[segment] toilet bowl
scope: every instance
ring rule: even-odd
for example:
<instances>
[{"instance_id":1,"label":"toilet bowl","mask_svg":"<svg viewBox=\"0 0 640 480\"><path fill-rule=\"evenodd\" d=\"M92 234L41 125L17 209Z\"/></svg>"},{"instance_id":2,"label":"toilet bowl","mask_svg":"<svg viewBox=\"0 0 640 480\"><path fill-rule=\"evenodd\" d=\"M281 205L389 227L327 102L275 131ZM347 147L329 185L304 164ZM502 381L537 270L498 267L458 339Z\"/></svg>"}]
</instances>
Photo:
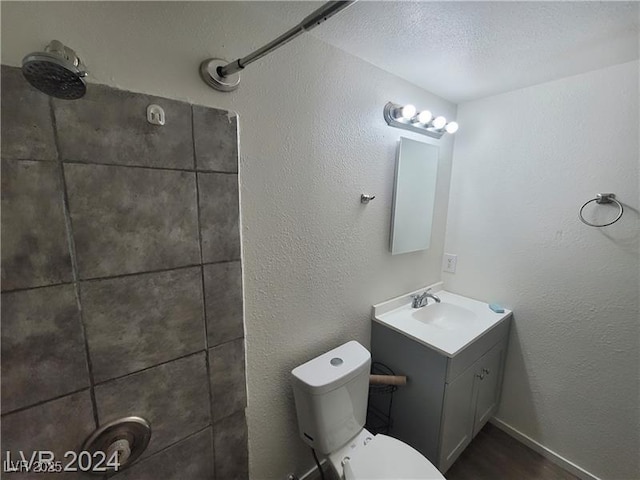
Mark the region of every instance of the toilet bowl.
<instances>
[{"instance_id":1,"label":"toilet bowl","mask_svg":"<svg viewBox=\"0 0 640 480\"><path fill-rule=\"evenodd\" d=\"M373 435L364 428L357 436L344 447L333 453L329 454L329 460L333 469L342 480L400 480L442 480L446 478L422 455L418 451L401 441L389 436L381 434Z\"/></svg>"},{"instance_id":2,"label":"toilet bowl","mask_svg":"<svg viewBox=\"0 0 640 480\"><path fill-rule=\"evenodd\" d=\"M408 445L392 437L380 434L374 435L364 428L367 407L369 374L371 359L370 353L357 342L351 341L315 358L292 370L293 386L300 438L326 458L339 478L346 480L427 480L445 480L444 476L420 453Z\"/></svg>"}]
</instances>

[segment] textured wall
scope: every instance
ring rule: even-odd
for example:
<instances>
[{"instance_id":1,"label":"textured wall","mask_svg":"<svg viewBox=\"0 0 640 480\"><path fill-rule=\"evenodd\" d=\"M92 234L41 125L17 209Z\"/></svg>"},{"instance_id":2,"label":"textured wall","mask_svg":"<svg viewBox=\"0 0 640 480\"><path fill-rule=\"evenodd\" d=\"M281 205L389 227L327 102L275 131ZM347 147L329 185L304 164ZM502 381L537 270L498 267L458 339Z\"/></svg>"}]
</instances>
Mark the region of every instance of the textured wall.
<instances>
[{"instance_id":1,"label":"textured wall","mask_svg":"<svg viewBox=\"0 0 640 480\"><path fill-rule=\"evenodd\" d=\"M326 29L313 31L320 39L413 82L454 102L459 103L633 60L638 58L639 6L637 2L493 1L397 1L393 2L371 1L346 10L336 21L328 22ZM291 19L291 8L282 1L282 13Z\"/></svg>"},{"instance_id":2,"label":"textured wall","mask_svg":"<svg viewBox=\"0 0 640 480\"><path fill-rule=\"evenodd\" d=\"M240 192L247 342L248 417L251 478L281 480L288 471L304 472L314 463L309 451L298 437L289 373L293 367L351 338L369 345L370 305L439 280L444 236L453 138L438 141L387 127L381 113L386 101L409 102L455 119L455 106L413 85L305 34L245 70L240 89L228 95L210 90L198 77L198 64L209 56L241 57L292 26L281 19L253 13L251 2L140 2L2 3L2 57L3 62L18 66L22 56L57 38L77 49L90 68L92 81L239 112L240 136ZM401 135L441 146L432 245L428 251L391 257L388 244L396 144ZM376 194L376 199L367 206L359 204L360 193Z\"/></svg>"},{"instance_id":3,"label":"textured wall","mask_svg":"<svg viewBox=\"0 0 640 480\"><path fill-rule=\"evenodd\" d=\"M152 423L152 439L141 461L114 479L223 479L247 477L247 435L244 411L246 400L238 205L236 121L224 111L93 85L81 101L52 100L27 84L19 69L2 66L2 448L17 457L18 451L53 450L60 461L67 450L79 451L83 441L98 426L123 416L140 415ZM146 105L156 102L166 109L167 123L163 128L146 123ZM6 478L40 478L42 474L14 474Z\"/></svg>"},{"instance_id":4,"label":"textured wall","mask_svg":"<svg viewBox=\"0 0 640 480\"><path fill-rule=\"evenodd\" d=\"M639 269L638 114L638 62L632 62L461 105L458 112L461 129L456 138L446 250L459 256L455 275L443 273L446 288L462 294L501 303L515 311L499 419L602 479L640 479L640 434ZM624 217L614 225L600 229L588 227L577 219L579 207L598 192L615 192L626 207ZM602 207L585 209L589 219L603 221L615 214L615 208Z\"/></svg>"}]
</instances>

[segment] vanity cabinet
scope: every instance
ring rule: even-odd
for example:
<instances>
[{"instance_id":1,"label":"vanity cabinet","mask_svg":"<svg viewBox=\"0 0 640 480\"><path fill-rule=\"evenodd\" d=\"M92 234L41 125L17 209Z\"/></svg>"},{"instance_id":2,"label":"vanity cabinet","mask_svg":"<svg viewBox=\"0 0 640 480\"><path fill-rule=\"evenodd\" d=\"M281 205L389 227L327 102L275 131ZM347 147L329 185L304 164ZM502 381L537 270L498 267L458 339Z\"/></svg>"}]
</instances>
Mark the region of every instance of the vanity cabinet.
<instances>
[{"instance_id":1,"label":"vanity cabinet","mask_svg":"<svg viewBox=\"0 0 640 480\"><path fill-rule=\"evenodd\" d=\"M495 412L499 402L502 374L502 367L505 353L506 341L502 341L493 347L463 373L449 383L445 383L441 427L441 436L439 452L438 467L442 471L446 471Z\"/></svg>"},{"instance_id":2,"label":"vanity cabinet","mask_svg":"<svg viewBox=\"0 0 640 480\"><path fill-rule=\"evenodd\" d=\"M452 356L448 356L375 320L372 324L372 340L371 347L373 360L384 363L397 373L409 376L407 385L399 388L394 395L390 435L407 443L422 453L444 474L495 412L499 403L510 321L510 315L491 329Z\"/></svg>"}]
</instances>

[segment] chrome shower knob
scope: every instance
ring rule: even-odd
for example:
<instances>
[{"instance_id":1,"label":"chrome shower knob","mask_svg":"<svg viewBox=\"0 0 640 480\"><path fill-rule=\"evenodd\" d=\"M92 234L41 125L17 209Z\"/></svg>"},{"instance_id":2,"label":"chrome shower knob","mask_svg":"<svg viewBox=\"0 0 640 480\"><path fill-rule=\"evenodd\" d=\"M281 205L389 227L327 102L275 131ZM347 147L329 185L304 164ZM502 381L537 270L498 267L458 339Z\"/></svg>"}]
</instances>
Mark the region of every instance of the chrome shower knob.
<instances>
[{"instance_id":1,"label":"chrome shower knob","mask_svg":"<svg viewBox=\"0 0 640 480\"><path fill-rule=\"evenodd\" d=\"M132 416L115 420L104 425L94 432L84 443L82 450L90 453L103 452L106 458L106 472L116 472L128 467L144 452L151 438L151 428L148 422L140 417ZM90 473L105 473L104 466L101 471L90 471Z\"/></svg>"}]
</instances>

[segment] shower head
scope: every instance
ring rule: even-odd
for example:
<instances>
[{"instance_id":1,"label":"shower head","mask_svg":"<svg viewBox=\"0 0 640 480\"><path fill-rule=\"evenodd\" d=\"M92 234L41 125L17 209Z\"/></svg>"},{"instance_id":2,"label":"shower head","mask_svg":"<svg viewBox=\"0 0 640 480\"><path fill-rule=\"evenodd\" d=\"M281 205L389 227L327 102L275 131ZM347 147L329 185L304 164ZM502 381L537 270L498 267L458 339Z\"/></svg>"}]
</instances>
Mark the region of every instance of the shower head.
<instances>
[{"instance_id":1,"label":"shower head","mask_svg":"<svg viewBox=\"0 0 640 480\"><path fill-rule=\"evenodd\" d=\"M84 78L87 74L84 66L74 51L54 39L42 52L35 52L25 56L22 62L22 71L24 76L31 85L48 95L59 98L71 100L81 98L86 92L86 84Z\"/></svg>"}]
</instances>

